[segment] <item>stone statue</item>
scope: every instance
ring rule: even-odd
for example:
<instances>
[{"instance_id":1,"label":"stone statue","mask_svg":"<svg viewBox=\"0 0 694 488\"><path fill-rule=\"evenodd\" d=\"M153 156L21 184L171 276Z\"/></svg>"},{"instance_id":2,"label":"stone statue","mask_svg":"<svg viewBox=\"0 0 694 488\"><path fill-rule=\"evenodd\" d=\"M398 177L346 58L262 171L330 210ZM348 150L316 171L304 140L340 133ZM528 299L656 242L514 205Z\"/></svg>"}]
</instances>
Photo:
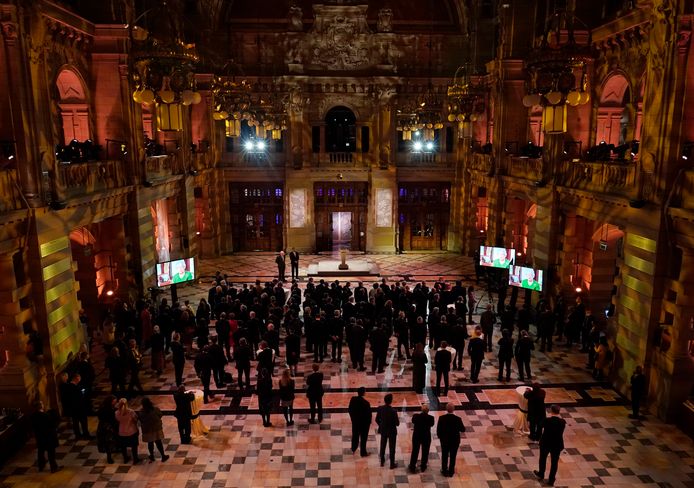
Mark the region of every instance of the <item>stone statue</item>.
<instances>
[{"instance_id":1,"label":"stone statue","mask_svg":"<svg viewBox=\"0 0 694 488\"><path fill-rule=\"evenodd\" d=\"M378 15L377 27L377 31L383 33L387 33L392 32L392 19L393 13L392 9L388 8L384 8L379 10Z\"/></svg>"},{"instance_id":2,"label":"stone statue","mask_svg":"<svg viewBox=\"0 0 694 488\"><path fill-rule=\"evenodd\" d=\"M288 30L294 32L299 32L303 31L303 13L302 9L295 4L290 6L288 16Z\"/></svg>"}]
</instances>

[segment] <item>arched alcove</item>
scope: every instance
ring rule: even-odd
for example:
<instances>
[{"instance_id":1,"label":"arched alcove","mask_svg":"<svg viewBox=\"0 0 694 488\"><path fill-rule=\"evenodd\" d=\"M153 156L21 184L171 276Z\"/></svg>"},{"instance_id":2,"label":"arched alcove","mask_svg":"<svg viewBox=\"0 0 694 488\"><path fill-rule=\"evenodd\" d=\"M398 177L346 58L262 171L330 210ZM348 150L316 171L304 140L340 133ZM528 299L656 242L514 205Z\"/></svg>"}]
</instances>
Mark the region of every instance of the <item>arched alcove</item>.
<instances>
[{"instance_id":1,"label":"arched alcove","mask_svg":"<svg viewBox=\"0 0 694 488\"><path fill-rule=\"evenodd\" d=\"M631 97L629 82L622 74L617 73L608 77L604 83L601 92L599 103L596 128L596 143L603 142L617 146L633 139L633 134L629 133L629 128L633 126L630 119L630 113L628 107Z\"/></svg>"},{"instance_id":2,"label":"arched alcove","mask_svg":"<svg viewBox=\"0 0 694 488\"><path fill-rule=\"evenodd\" d=\"M325 124L326 128L325 132L326 152L354 152L356 149L356 116L352 110L344 106L337 106L330 109L327 113L325 119Z\"/></svg>"},{"instance_id":3,"label":"arched alcove","mask_svg":"<svg viewBox=\"0 0 694 488\"><path fill-rule=\"evenodd\" d=\"M59 98L58 104L62 123L64 144L68 144L73 140L83 141L90 139L89 120L89 106L84 83L80 76L70 68L66 68L59 73L56 82Z\"/></svg>"}]
</instances>

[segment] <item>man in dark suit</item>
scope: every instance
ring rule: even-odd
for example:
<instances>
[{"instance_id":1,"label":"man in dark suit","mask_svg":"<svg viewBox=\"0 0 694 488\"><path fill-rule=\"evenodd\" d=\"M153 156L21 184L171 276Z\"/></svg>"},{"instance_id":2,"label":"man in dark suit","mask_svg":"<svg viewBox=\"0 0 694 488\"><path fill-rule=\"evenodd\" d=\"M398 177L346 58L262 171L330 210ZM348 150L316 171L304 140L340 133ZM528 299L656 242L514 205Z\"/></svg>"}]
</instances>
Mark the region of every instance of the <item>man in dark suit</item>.
<instances>
[{"instance_id":1,"label":"man in dark suit","mask_svg":"<svg viewBox=\"0 0 694 488\"><path fill-rule=\"evenodd\" d=\"M539 469L533 472L541 481L544 477L547 456L551 455L551 462L549 475L547 482L550 487L554 485L559 459L561 452L564 448L563 436L566 424L565 420L559 416L560 408L557 404L553 404L550 409L551 416L545 421L544 430L540 442L540 448Z\"/></svg>"},{"instance_id":2,"label":"man in dark suit","mask_svg":"<svg viewBox=\"0 0 694 488\"><path fill-rule=\"evenodd\" d=\"M307 388L307 392L306 392L310 407L310 423L315 423L316 412L317 414L319 423L322 423L323 417L322 398L324 394L324 391L322 383L324 378L323 373L319 372L319 365L315 362L312 366L312 372L306 379Z\"/></svg>"},{"instance_id":3,"label":"man in dark suit","mask_svg":"<svg viewBox=\"0 0 694 488\"><path fill-rule=\"evenodd\" d=\"M542 434L542 429L546 416L545 398L547 393L540 387L539 383L536 382L532 384L532 389L524 393L524 397L528 400L528 412L527 416L530 429L529 439L535 441L539 441Z\"/></svg>"},{"instance_id":4,"label":"man in dark suit","mask_svg":"<svg viewBox=\"0 0 694 488\"><path fill-rule=\"evenodd\" d=\"M195 398L194 393L190 392L186 392L185 385L180 385L173 395L176 407L174 414L177 420L181 444L190 444L191 440L192 402Z\"/></svg>"},{"instance_id":5,"label":"man in dark suit","mask_svg":"<svg viewBox=\"0 0 694 488\"><path fill-rule=\"evenodd\" d=\"M434 417L429 414L429 406L425 404L421 406L421 413L414 414L412 418L413 427L412 448L412 452L409 465L410 472L416 473L416 464L420 448L422 452L421 461L421 471L425 473L428 463L428 459L431 442L431 428L435 424Z\"/></svg>"},{"instance_id":6,"label":"man in dark suit","mask_svg":"<svg viewBox=\"0 0 694 488\"><path fill-rule=\"evenodd\" d=\"M196 357L194 363L194 367L197 375L200 379L203 386L203 393L204 395L203 400L206 405L209 398L213 399L216 397L210 391L210 385L212 374L212 360L209 353L209 346L204 346L201 352Z\"/></svg>"},{"instance_id":7,"label":"man in dark suit","mask_svg":"<svg viewBox=\"0 0 694 488\"><path fill-rule=\"evenodd\" d=\"M284 251L280 251L276 257L275 261L277 265L278 271L278 277L280 281L285 281L285 255Z\"/></svg>"},{"instance_id":8,"label":"man in dark suit","mask_svg":"<svg viewBox=\"0 0 694 488\"><path fill-rule=\"evenodd\" d=\"M380 441L380 450L379 454L381 467L385 465L385 457L386 443L389 447L390 463L390 468L393 469L397 467L397 462L395 462L395 454L397 434L397 428L399 424L399 420L397 412L392 406L393 397L391 393L384 396L384 404L377 408L376 422L378 425L378 432L381 436Z\"/></svg>"},{"instance_id":9,"label":"man in dark suit","mask_svg":"<svg viewBox=\"0 0 694 488\"><path fill-rule=\"evenodd\" d=\"M477 330L468 344L468 351L471 361L471 370L470 379L472 383L478 383L482 363L484 356L486 346L485 341L481 338Z\"/></svg>"},{"instance_id":10,"label":"man in dark suit","mask_svg":"<svg viewBox=\"0 0 694 488\"><path fill-rule=\"evenodd\" d=\"M372 373L385 373L385 361L387 353L388 343L388 337L385 330L382 326L373 329L369 339L371 344L372 358Z\"/></svg>"},{"instance_id":11,"label":"man in dark suit","mask_svg":"<svg viewBox=\"0 0 694 488\"><path fill-rule=\"evenodd\" d=\"M64 415L71 417L72 426L76 439L90 439L91 437L88 428L87 411L84 390L80 385L81 377L79 373L75 373L72 377L69 383L66 384L65 390L66 394L63 403Z\"/></svg>"},{"instance_id":12,"label":"man in dark suit","mask_svg":"<svg viewBox=\"0 0 694 488\"><path fill-rule=\"evenodd\" d=\"M292 248L291 252L289 254L290 263L291 267L291 276L292 280L296 279L297 281L299 278L299 254L296 250Z\"/></svg>"},{"instance_id":13,"label":"man in dark suit","mask_svg":"<svg viewBox=\"0 0 694 488\"><path fill-rule=\"evenodd\" d=\"M55 449L59 444L57 431L59 422L59 418L57 414L54 410L45 411L43 402L39 401L35 404L36 410L32 416L31 421L36 441L38 453L38 470L43 471L46 463L46 459L43 455L47 455L50 466L51 473L54 473L60 469L56 462Z\"/></svg>"},{"instance_id":14,"label":"man in dark suit","mask_svg":"<svg viewBox=\"0 0 694 488\"><path fill-rule=\"evenodd\" d=\"M366 444L372 419L372 415L370 403L364 398L366 390L363 386L357 389L357 396L352 397L349 404L348 410L352 424L352 439L351 448L353 453L356 452L357 447L360 446L360 453L362 457L369 456L366 448Z\"/></svg>"},{"instance_id":15,"label":"man in dark suit","mask_svg":"<svg viewBox=\"0 0 694 488\"><path fill-rule=\"evenodd\" d=\"M453 413L455 409L453 403L448 403L446 407L447 413L439 418L437 426L437 435L441 443L442 455L442 467L441 472L444 476L453 477L455 470L456 459L461 437L460 433L465 432L465 427L461 419Z\"/></svg>"},{"instance_id":16,"label":"man in dark suit","mask_svg":"<svg viewBox=\"0 0 694 488\"><path fill-rule=\"evenodd\" d=\"M446 349L447 345L446 341L441 341L441 347L436 352L434 359L434 362L436 370L436 397L440 396L440 387L441 379L443 378L445 390L443 395L447 397L449 385L449 374L452 357L450 351Z\"/></svg>"}]
</instances>

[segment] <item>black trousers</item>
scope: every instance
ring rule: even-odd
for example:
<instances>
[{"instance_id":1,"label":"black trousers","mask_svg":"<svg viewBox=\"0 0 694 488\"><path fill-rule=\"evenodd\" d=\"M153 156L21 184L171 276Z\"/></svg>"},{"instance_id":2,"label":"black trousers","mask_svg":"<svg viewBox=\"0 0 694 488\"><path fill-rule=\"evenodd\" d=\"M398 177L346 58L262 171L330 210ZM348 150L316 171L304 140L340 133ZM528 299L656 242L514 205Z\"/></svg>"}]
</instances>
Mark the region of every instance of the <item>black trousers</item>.
<instances>
[{"instance_id":1,"label":"black trousers","mask_svg":"<svg viewBox=\"0 0 694 488\"><path fill-rule=\"evenodd\" d=\"M245 378L246 380L245 384L248 388L250 385L250 364L246 364L248 365L237 366L238 376L238 383L240 388L244 383L242 382L242 378L245 374Z\"/></svg>"},{"instance_id":2,"label":"black trousers","mask_svg":"<svg viewBox=\"0 0 694 488\"><path fill-rule=\"evenodd\" d=\"M131 394L132 393L136 390L135 389L139 390L139 392L143 392L143 388L140 381L139 376L139 370L132 370L131 372L129 385L128 390Z\"/></svg>"},{"instance_id":3,"label":"black trousers","mask_svg":"<svg viewBox=\"0 0 694 488\"><path fill-rule=\"evenodd\" d=\"M425 470L428 464L428 460L431 442L431 437L421 439L413 435L412 444L412 453L410 459L409 467L413 469L415 468L420 449L421 447L421 469Z\"/></svg>"},{"instance_id":4,"label":"black trousers","mask_svg":"<svg viewBox=\"0 0 694 488\"><path fill-rule=\"evenodd\" d=\"M291 275L292 279L298 279L299 277L299 263L297 262L295 263L291 263Z\"/></svg>"},{"instance_id":5,"label":"black trousers","mask_svg":"<svg viewBox=\"0 0 694 488\"><path fill-rule=\"evenodd\" d=\"M204 402L205 403L207 403L209 396L212 396L210 390L210 385L211 375L207 374L202 374L200 378L203 386Z\"/></svg>"},{"instance_id":6,"label":"black trousers","mask_svg":"<svg viewBox=\"0 0 694 488\"><path fill-rule=\"evenodd\" d=\"M631 402L632 408L632 415L637 419L640 415L640 407L641 399L639 395L633 395L632 393L632 398Z\"/></svg>"},{"instance_id":7,"label":"black trousers","mask_svg":"<svg viewBox=\"0 0 694 488\"><path fill-rule=\"evenodd\" d=\"M395 455L396 445L397 433L393 433L388 435L385 434L381 434L380 443L380 448L379 457L382 463L385 461L385 457L386 445L388 445L389 451L390 462L391 466L395 463Z\"/></svg>"},{"instance_id":8,"label":"black trousers","mask_svg":"<svg viewBox=\"0 0 694 488\"><path fill-rule=\"evenodd\" d=\"M74 433L77 438L90 435L88 428L88 420L86 414L78 414L72 416L72 426Z\"/></svg>"},{"instance_id":9,"label":"black trousers","mask_svg":"<svg viewBox=\"0 0 694 488\"><path fill-rule=\"evenodd\" d=\"M445 473L452 474L455 472L455 468L456 460L459 444L447 444L442 443L441 446L442 454L441 452L442 462L442 469Z\"/></svg>"},{"instance_id":10,"label":"black trousers","mask_svg":"<svg viewBox=\"0 0 694 488\"><path fill-rule=\"evenodd\" d=\"M472 381L477 381L479 376L483 359L483 357L476 358L474 357L472 358L471 359L471 375L470 377Z\"/></svg>"},{"instance_id":11,"label":"black trousers","mask_svg":"<svg viewBox=\"0 0 694 488\"><path fill-rule=\"evenodd\" d=\"M501 380L503 376L503 371L505 366L506 372L506 379L508 380L510 379L511 369L511 358L509 357L507 358L499 358L499 368L498 379Z\"/></svg>"},{"instance_id":12,"label":"black trousers","mask_svg":"<svg viewBox=\"0 0 694 488\"><path fill-rule=\"evenodd\" d=\"M191 431L192 427L190 418L177 418L178 429L182 445L183 444L189 444L191 441Z\"/></svg>"},{"instance_id":13,"label":"black trousers","mask_svg":"<svg viewBox=\"0 0 694 488\"><path fill-rule=\"evenodd\" d=\"M147 443L150 457L153 458L154 456L154 445L156 444L157 449L160 453L163 459L164 455L165 457L163 442L162 444L162 440L155 440L157 441Z\"/></svg>"},{"instance_id":14,"label":"black trousers","mask_svg":"<svg viewBox=\"0 0 694 488\"><path fill-rule=\"evenodd\" d=\"M463 368L463 359L464 343L462 344L457 344L453 346L456 350L456 353L453 359L453 366L455 369L462 370Z\"/></svg>"},{"instance_id":15,"label":"black trousers","mask_svg":"<svg viewBox=\"0 0 694 488\"><path fill-rule=\"evenodd\" d=\"M183 376L184 364L186 363L174 363L176 385L179 386L183 383Z\"/></svg>"},{"instance_id":16,"label":"black trousers","mask_svg":"<svg viewBox=\"0 0 694 488\"><path fill-rule=\"evenodd\" d=\"M397 350L398 358L402 358L401 350L401 346L404 346L405 350L406 357L409 359L411 357L410 353L410 349L409 338L407 337L398 336L397 346Z\"/></svg>"},{"instance_id":17,"label":"black trousers","mask_svg":"<svg viewBox=\"0 0 694 488\"><path fill-rule=\"evenodd\" d=\"M278 277L280 281L285 281L285 266L278 266Z\"/></svg>"},{"instance_id":18,"label":"black trousers","mask_svg":"<svg viewBox=\"0 0 694 488\"><path fill-rule=\"evenodd\" d=\"M315 420L316 412L318 416L318 421L321 422L323 418L322 396L315 398L309 398L310 414L311 421Z\"/></svg>"},{"instance_id":19,"label":"black trousers","mask_svg":"<svg viewBox=\"0 0 694 488\"><path fill-rule=\"evenodd\" d=\"M323 340L318 340L314 345L314 362L322 362L327 355L327 341Z\"/></svg>"},{"instance_id":20,"label":"black trousers","mask_svg":"<svg viewBox=\"0 0 694 488\"><path fill-rule=\"evenodd\" d=\"M527 376L528 379L531 379L530 358L517 358L516 359L518 370L519 375L521 380L524 380L524 376ZM523 374L525 369L525 375Z\"/></svg>"},{"instance_id":21,"label":"black trousers","mask_svg":"<svg viewBox=\"0 0 694 488\"><path fill-rule=\"evenodd\" d=\"M546 448L540 447L539 470L540 475L543 477L546 469L546 460L548 455L550 455L550 471L547 480L554 483L558 466L559 456L560 458L561 451L551 451Z\"/></svg>"},{"instance_id":22,"label":"black trousers","mask_svg":"<svg viewBox=\"0 0 694 488\"><path fill-rule=\"evenodd\" d=\"M377 351L379 352L373 352L372 361L372 373L384 370L385 366L385 361L387 352Z\"/></svg>"},{"instance_id":23,"label":"black trousers","mask_svg":"<svg viewBox=\"0 0 694 488\"><path fill-rule=\"evenodd\" d=\"M213 371L214 381L217 388L221 388L224 384L224 366L216 368L213 369Z\"/></svg>"},{"instance_id":24,"label":"black trousers","mask_svg":"<svg viewBox=\"0 0 694 488\"><path fill-rule=\"evenodd\" d=\"M38 469L42 471L46 464L46 456L48 459L48 463L50 464L51 470L57 469L57 466L55 454L55 447L50 447L38 446Z\"/></svg>"},{"instance_id":25,"label":"black trousers","mask_svg":"<svg viewBox=\"0 0 694 488\"><path fill-rule=\"evenodd\" d=\"M369 424L364 425L352 423L352 431L351 448L354 453L359 446L360 448L360 454L363 456L367 454L366 447L367 440L370 427Z\"/></svg>"},{"instance_id":26,"label":"black trousers","mask_svg":"<svg viewBox=\"0 0 694 488\"><path fill-rule=\"evenodd\" d=\"M331 356L333 360L337 360L341 359L342 353L342 340L343 339L339 338L336 340L332 340L331 338Z\"/></svg>"},{"instance_id":27,"label":"black trousers","mask_svg":"<svg viewBox=\"0 0 694 488\"><path fill-rule=\"evenodd\" d=\"M443 371L437 368L436 373L436 395L438 396L440 393L440 384L443 377L444 387L445 387L444 391L444 395L447 395L449 386L449 371Z\"/></svg>"},{"instance_id":28,"label":"black trousers","mask_svg":"<svg viewBox=\"0 0 694 488\"><path fill-rule=\"evenodd\" d=\"M111 380L112 388L112 394L119 398L125 396L126 392L125 383L125 378L119 378L121 379Z\"/></svg>"},{"instance_id":29,"label":"black trousers","mask_svg":"<svg viewBox=\"0 0 694 488\"><path fill-rule=\"evenodd\" d=\"M494 327L489 327L491 328L486 329L488 328L483 329L484 338L486 345L486 351L492 351L493 328Z\"/></svg>"},{"instance_id":30,"label":"black trousers","mask_svg":"<svg viewBox=\"0 0 694 488\"><path fill-rule=\"evenodd\" d=\"M539 441L541 437L543 428L543 418L535 418L529 415L528 419L530 432L529 435L529 439Z\"/></svg>"}]
</instances>

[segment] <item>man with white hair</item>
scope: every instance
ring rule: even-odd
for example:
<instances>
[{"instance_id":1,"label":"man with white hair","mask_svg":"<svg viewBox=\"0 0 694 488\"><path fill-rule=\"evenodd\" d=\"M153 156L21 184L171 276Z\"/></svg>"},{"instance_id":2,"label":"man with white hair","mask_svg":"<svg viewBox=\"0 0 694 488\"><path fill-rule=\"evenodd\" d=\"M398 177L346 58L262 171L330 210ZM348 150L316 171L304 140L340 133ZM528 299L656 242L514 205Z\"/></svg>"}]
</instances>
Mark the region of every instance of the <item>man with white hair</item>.
<instances>
[{"instance_id":1,"label":"man with white hair","mask_svg":"<svg viewBox=\"0 0 694 488\"><path fill-rule=\"evenodd\" d=\"M421 462L420 467L422 472L426 471L428 463L428 459L431 441L431 428L435 425L434 417L429 414L429 405L424 403L421 407L421 412L413 415L412 420L413 425L412 448L412 452L408 468L411 473L416 473L416 464L420 449L421 447Z\"/></svg>"}]
</instances>

